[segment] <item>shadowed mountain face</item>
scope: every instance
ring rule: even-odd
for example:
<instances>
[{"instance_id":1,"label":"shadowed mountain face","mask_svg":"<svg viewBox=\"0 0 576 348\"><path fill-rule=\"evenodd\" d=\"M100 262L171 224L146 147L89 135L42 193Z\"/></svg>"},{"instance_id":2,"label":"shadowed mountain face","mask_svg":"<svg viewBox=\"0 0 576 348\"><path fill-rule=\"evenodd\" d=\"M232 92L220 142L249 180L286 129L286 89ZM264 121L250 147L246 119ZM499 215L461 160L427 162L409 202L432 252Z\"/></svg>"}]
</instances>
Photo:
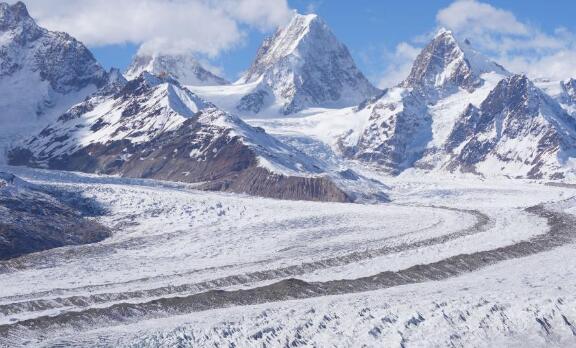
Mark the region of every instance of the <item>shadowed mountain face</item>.
<instances>
[{"instance_id":1,"label":"shadowed mountain face","mask_svg":"<svg viewBox=\"0 0 576 348\"><path fill-rule=\"evenodd\" d=\"M334 35L324 21L315 15L301 15L297 14L286 27L281 29L272 37L264 41L257 54L255 61L241 81L247 83L259 83L259 89L242 99L238 107L241 111L251 111L257 114L263 107L267 100L263 96L274 97L275 103L280 104L284 114L291 114L311 106L339 107L356 105L364 100L379 93L357 68L348 50Z\"/></svg>"},{"instance_id":2,"label":"shadowed mountain face","mask_svg":"<svg viewBox=\"0 0 576 348\"><path fill-rule=\"evenodd\" d=\"M52 32L38 26L30 16L22 1L12 5L0 2L0 96L0 122L3 126L0 132L0 150L14 139L25 136L55 120L57 116L106 83L107 74L84 45L65 33Z\"/></svg>"},{"instance_id":3,"label":"shadowed mountain face","mask_svg":"<svg viewBox=\"0 0 576 348\"><path fill-rule=\"evenodd\" d=\"M111 235L111 231L96 222L84 218L86 206L80 207L71 200L69 195L66 200L55 194L47 193L45 189L30 184L8 173L0 172L0 261L31 253L69 245L77 245L98 242ZM89 200L81 197L75 199L85 202Z\"/></svg>"},{"instance_id":4,"label":"shadowed mountain face","mask_svg":"<svg viewBox=\"0 0 576 348\"><path fill-rule=\"evenodd\" d=\"M276 198L330 201L349 201L348 196L323 174L323 164L280 142L260 129L249 126L238 118L217 108L212 104L203 100L170 78L161 78L144 72L139 78L128 82L119 83L77 105L61 116L58 121L10 152L9 159L12 164L68 170L197 183L200 189L236 192Z\"/></svg>"}]
</instances>

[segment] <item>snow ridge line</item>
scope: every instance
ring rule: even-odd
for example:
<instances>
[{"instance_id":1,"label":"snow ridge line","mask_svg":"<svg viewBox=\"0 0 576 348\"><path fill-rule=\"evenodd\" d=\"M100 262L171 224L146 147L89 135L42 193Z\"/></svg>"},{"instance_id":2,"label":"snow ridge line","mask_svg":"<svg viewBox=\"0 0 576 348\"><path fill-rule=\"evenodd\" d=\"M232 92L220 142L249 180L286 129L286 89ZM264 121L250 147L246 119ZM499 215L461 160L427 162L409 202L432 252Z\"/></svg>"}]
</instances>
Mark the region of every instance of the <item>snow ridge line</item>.
<instances>
[{"instance_id":1,"label":"snow ridge line","mask_svg":"<svg viewBox=\"0 0 576 348\"><path fill-rule=\"evenodd\" d=\"M572 242L576 239L576 216L547 209L542 205L526 208L526 211L547 219L550 229L546 234L536 236L509 246L468 254L462 254L429 264L413 266L397 272L387 271L368 277L320 282L308 282L291 278L272 284L246 290L237 290L231 291L215 290L183 297L163 298L140 304L120 303L107 308L93 308L78 312L69 312L53 316L45 316L5 325L0 325L0 336L9 339L17 339L34 331L45 334L51 331L60 329L72 333L78 330L96 325L103 326L171 316L220 308L249 305L298 299L362 292L422 282L442 280L478 270L502 261L538 254Z\"/></svg>"}]
</instances>

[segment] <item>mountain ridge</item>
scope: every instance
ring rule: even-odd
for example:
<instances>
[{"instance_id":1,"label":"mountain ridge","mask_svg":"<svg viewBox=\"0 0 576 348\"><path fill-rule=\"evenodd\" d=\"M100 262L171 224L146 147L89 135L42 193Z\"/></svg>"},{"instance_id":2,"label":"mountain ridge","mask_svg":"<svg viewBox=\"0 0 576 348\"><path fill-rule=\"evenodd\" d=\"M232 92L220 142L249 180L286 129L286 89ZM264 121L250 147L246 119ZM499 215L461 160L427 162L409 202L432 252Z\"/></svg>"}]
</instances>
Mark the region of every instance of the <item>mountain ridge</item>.
<instances>
[{"instance_id":1,"label":"mountain ridge","mask_svg":"<svg viewBox=\"0 0 576 348\"><path fill-rule=\"evenodd\" d=\"M145 55L137 54L133 59L132 63L127 69L125 73L126 78L131 79L137 78L142 72L146 71L153 74L158 75L168 74L181 83L185 85L199 86L222 85L226 85L230 83L222 78L205 69L193 56L184 54L173 55L159 54Z\"/></svg>"}]
</instances>

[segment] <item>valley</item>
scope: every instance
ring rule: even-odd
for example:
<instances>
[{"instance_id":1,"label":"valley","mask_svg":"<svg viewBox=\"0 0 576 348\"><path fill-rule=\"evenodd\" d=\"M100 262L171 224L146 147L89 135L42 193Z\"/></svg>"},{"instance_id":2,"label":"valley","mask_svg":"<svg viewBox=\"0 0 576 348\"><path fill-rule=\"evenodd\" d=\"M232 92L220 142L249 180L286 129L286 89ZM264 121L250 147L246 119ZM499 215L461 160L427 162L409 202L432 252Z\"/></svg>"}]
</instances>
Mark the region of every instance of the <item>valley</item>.
<instances>
[{"instance_id":1,"label":"valley","mask_svg":"<svg viewBox=\"0 0 576 348\"><path fill-rule=\"evenodd\" d=\"M357 67L352 55L320 15L293 11L278 29L262 41L251 64L234 82L213 72L197 52L157 50L143 42L126 70L104 69L86 46L69 34L42 28L23 2L0 3L0 183L0 347L309 347L493 347L526 347L575 346L576 332L576 81L573 73L560 79L534 77L499 64L455 30L438 27L419 38L418 49L403 80L379 89ZM219 8L219 17L229 15L230 8ZM245 30L236 17L231 24Z\"/></svg>"},{"instance_id":2,"label":"valley","mask_svg":"<svg viewBox=\"0 0 576 348\"><path fill-rule=\"evenodd\" d=\"M259 339L249 335L226 335L224 327L235 326L227 316L215 321L223 307L249 306L249 315L268 313L273 317L291 315L280 309L284 306L307 307L342 313L343 309L381 298L384 302L365 311L384 311L389 301L401 301L397 292L406 287L415 299L424 294L422 305L434 299L427 285L402 285L429 280L439 281L437 293L446 296L441 289L483 277L496 280L505 265L526 262L547 262L529 274L519 273L506 282L537 282L546 274L539 270L559 267L546 277L563 277L563 286L575 286L568 280L571 269L557 259L574 248L573 213L576 206L573 190L537 182L486 182L475 179L423 180L408 176L389 180L389 194L394 203L369 205L280 201L197 191L190 185L9 167L11 171L33 183L53 186L62 190L74 188L103 203L111 211L99 221L114 231L112 237L93 245L65 247L37 253L0 263L3 287L0 296L0 334L6 342L45 344L91 344L103 340L110 343L122 340L171 342L190 325L215 328L201 338L220 343L279 342L288 331L268 331L265 323L256 320L250 330L266 332ZM520 306L525 299L540 293L553 294L554 288L527 287L517 299L502 299L504 308ZM371 331L359 323L350 325L331 323L331 330L350 336L352 330ZM529 313L508 317L508 325L539 324ZM477 281L470 291L470 300L480 301L482 282ZM141 336L139 327L161 319L161 326ZM464 260L478 253L486 253L487 260L478 265ZM566 339L569 327L560 325L552 327L558 337ZM307 333L307 342L321 342L322 330ZM189 344L200 343L197 329L190 329ZM502 332L512 340L521 340L522 332ZM405 274L392 280L375 280L388 274ZM569 308L574 298L562 298L564 308ZM568 230L551 239L559 225ZM209 295L211 306L202 299L197 305L194 299ZM444 320L432 319L430 325L448 325ZM398 308L394 307L398 317L409 315ZM240 302L229 298L240 290ZM415 326L409 335L422 335ZM426 270L426 265L435 265L433 274ZM543 343L549 339L541 328ZM418 300L405 308L417 308ZM344 295L342 299L334 298L335 293ZM425 321L421 330L430 329ZM574 317L567 311L567 321ZM189 312L202 311L200 316ZM481 315L475 311L470 316Z\"/></svg>"}]
</instances>

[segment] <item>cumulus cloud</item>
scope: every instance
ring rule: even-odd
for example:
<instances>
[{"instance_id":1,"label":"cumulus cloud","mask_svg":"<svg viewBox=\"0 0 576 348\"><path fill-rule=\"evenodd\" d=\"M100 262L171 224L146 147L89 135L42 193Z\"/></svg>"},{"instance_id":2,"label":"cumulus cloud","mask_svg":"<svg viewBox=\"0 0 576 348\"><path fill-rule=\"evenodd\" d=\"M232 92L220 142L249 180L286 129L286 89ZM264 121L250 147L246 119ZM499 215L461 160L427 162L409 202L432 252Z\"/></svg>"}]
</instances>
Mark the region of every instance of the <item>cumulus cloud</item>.
<instances>
[{"instance_id":1,"label":"cumulus cloud","mask_svg":"<svg viewBox=\"0 0 576 348\"><path fill-rule=\"evenodd\" d=\"M285 23L293 13L285 0L97 0L26 0L32 16L42 25L50 29L68 32L88 45L93 46L128 43L139 44L144 53L160 52L167 53L177 53L194 52L212 57L241 43L245 37L247 28L253 28L267 31Z\"/></svg>"},{"instance_id":2,"label":"cumulus cloud","mask_svg":"<svg viewBox=\"0 0 576 348\"><path fill-rule=\"evenodd\" d=\"M576 34L565 28L558 28L548 33L531 24L517 18L514 13L477 0L457 0L437 12L436 19L438 26L450 29L461 39L469 39L475 48L504 66L511 72L527 74L530 78L545 78L560 80L576 77ZM412 63L418 52L431 38L437 29L419 36L410 41L399 44L394 52L386 52L383 57L387 67L380 79L380 88L388 87L396 84L404 79L408 75Z\"/></svg>"},{"instance_id":3,"label":"cumulus cloud","mask_svg":"<svg viewBox=\"0 0 576 348\"><path fill-rule=\"evenodd\" d=\"M488 4L479 2L472 0L463 0L455 2L438 12L436 18L438 23L451 29L457 31L495 32L500 33L522 35L528 34L529 30L526 25L517 20L514 14L508 11L496 8Z\"/></svg>"},{"instance_id":4,"label":"cumulus cloud","mask_svg":"<svg viewBox=\"0 0 576 348\"><path fill-rule=\"evenodd\" d=\"M414 60L419 53L420 49L406 42L399 43L393 52L385 52L386 69L385 70L382 77L378 80L378 86L381 88L388 88L396 85L407 77L411 69Z\"/></svg>"},{"instance_id":5,"label":"cumulus cloud","mask_svg":"<svg viewBox=\"0 0 576 348\"><path fill-rule=\"evenodd\" d=\"M534 26L520 20L511 12L476 0L460 0L454 2L447 7L439 11L436 17L438 25L451 29L461 38L470 38L476 48L488 55L513 72L526 74L533 78L541 78L564 79L576 76L576 36L565 28L558 28L551 33L546 33Z\"/></svg>"}]
</instances>

